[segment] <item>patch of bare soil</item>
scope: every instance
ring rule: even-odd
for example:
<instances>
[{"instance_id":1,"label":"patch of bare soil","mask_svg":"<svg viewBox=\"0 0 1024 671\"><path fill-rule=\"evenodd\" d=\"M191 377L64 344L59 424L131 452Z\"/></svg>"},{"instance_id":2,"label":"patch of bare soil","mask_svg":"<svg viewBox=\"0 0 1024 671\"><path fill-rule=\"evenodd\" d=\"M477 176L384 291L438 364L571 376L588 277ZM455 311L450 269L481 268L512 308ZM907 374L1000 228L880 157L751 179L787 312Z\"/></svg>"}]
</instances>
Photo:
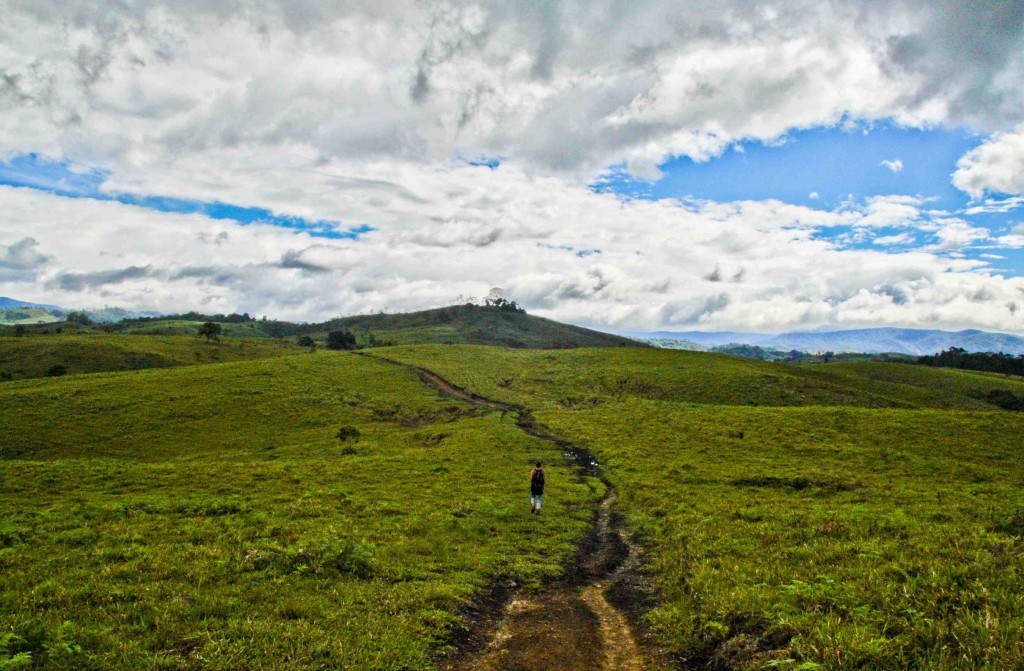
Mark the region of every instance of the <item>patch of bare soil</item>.
<instances>
[{"instance_id":1,"label":"patch of bare soil","mask_svg":"<svg viewBox=\"0 0 1024 671\"><path fill-rule=\"evenodd\" d=\"M500 625L495 632L488 647L481 654L461 659L449 668L453 671L530 671L537 670L592 671L603 668L603 627L599 618L580 597L577 589L561 588L555 590L516 599L509 604Z\"/></svg>"}]
</instances>

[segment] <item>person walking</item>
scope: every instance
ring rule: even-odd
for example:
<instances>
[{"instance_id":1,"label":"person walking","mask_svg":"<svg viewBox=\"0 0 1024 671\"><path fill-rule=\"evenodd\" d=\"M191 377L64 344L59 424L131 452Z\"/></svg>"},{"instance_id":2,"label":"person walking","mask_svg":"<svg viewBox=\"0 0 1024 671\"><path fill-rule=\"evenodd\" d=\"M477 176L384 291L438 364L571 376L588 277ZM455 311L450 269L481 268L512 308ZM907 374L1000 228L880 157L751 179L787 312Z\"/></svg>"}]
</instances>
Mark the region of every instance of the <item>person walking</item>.
<instances>
[{"instance_id":1,"label":"person walking","mask_svg":"<svg viewBox=\"0 0 1024 671\"><path fill-rule=\"evenodd\" d=\"M531 503L531 512L534 514L540 514L541 510L545 481L545 473L539 460L531 472L530 481Z\"/></svg>"}]
</instances>

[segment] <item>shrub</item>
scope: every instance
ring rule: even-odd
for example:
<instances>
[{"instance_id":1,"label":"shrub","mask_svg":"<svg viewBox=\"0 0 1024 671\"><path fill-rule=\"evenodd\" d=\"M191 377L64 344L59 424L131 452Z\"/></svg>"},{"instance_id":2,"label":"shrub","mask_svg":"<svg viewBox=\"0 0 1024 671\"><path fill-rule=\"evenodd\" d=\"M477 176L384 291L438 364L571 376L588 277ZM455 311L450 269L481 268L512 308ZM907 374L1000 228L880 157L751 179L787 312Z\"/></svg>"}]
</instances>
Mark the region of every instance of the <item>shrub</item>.
<instances>
[{"instance_id":1,"label":"shrub","mask_svg":"<svg viewBox=\"0 0 1024 671\"><path fill-rule=\"evenodd\" d=\"M326 345L329 349L336 350L352 350L357 348L355 336L349 331L336 330L329 332L326 341Z\"/></svg>"},{"instance_id":2,"label":"shrub","mask_svg":"<svg viewBox=\"0 0 1024 671\"><path fill-rule=\"evenodd\" d=\"M356 441L361 437L361 432L356 428L347 424L339 429L336 435L337 439L342 442Z\"/></svg>"},{"instance_id":3,"label":"shrub","mask_svg":"<svg viewBox=\"0 0 1024 671\"><path fill-rule=\"evenodd\" d=\"M299 346L306 347L310 347L314 345L313 339L308 335L303 335L298 338L297 343Z\"/></svg>"},{"instance_id":4,"label":"shrub","mask_svg":"<svg viewBox=\"0 0 1024 671\"><path fill-rule=\"evenodd\" d=\"M46 371L46 376L51 377L55 377L62 376L67 374L68 370L66 366L62 364L54 364Z\"/></svg>"}]
</instances>

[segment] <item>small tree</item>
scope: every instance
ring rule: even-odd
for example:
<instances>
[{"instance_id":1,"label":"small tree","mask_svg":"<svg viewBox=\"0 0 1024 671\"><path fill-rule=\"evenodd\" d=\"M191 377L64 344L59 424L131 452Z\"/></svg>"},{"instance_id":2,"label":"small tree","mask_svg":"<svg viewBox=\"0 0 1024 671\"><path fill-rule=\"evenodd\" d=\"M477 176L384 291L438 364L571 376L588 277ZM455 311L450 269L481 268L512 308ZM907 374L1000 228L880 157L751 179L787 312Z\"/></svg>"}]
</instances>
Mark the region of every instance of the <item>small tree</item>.
<instances>
[{"instance_id":1,"label":"small tree","mask_svg":"<svg viewBox=\"0 0 1024 671\"><path fill-rule=\"evenodd\" d=\"M504 300L504 293L502 289L498 287L493 287L489 292L485 300L485 305L489 306L496 305L500 301Z\"/></svg>"},{"instance_id":2,"label":"small tree","mask_svg":"<svg viewBox=\"0 0 1024 671\"><path fill-rule=\"evenodd\" d=\"M26 329L24 325L16 325L14 331L15 336L22 336L26 333Z\"/></svg>"},{"instance_id":3,"label":"small tree","mask_svg":"<svg viewBox=\"0 0 1024 671\"><path fill-rule=\"evenodd\" d=\"M200 326L197 332L199 336L204 336L209 343L212 338L221 336L222 331L222 327L219 323L211 322L206 322Z\"/></svg>"},{"instance_id":4,"label":"small tree","mask_svg":"<svg viewBox=\"0 0 1024 671\"><path fill-rule=\"evenodd\" d=\"M329 349L336 350L352 350L357 348L355 336L349 331L336 330L328 333L326 341L326 345Z\"/></svg>"},{"instance_id":5,"label":"small tree","mask_svg":"<svg viewBox=\"0 0 1024 671\"><path fill-rule=\"evenodd\" d=\"M314 346L314 342L312 338L308 335L303 335L298 338L297 343L299 346L306 347L310 347Z\"/></svg>"}]
</instances>

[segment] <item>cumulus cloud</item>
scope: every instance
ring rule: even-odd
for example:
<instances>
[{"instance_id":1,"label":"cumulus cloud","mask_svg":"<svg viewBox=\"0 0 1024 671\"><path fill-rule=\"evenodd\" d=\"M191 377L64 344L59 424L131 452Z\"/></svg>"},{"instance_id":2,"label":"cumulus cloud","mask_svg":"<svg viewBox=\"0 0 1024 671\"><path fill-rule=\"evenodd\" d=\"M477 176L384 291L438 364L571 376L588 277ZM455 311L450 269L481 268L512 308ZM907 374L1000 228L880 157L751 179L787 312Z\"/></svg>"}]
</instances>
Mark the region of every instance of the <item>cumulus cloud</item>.
<instances>
[{"instance_id":1,"label":"cumulus cloud","mask_svg":"<svg viewBox=\"0 0 1024 671\"><path fill-rule=\"evenodd\" d=\"M933 245L929 245L924 249L938 251L947 251L958 250L972 244L990 238L989 231L985 228L970 225L969 223L960 219L952 218L935 220L935 225L934 237L938 240Z\"/></svg>"},{"instance_id":2,"label":"cumulus cloud","mask_svg":"<svg viewBox=\"0 0 1024 671\"><path fill-rule=\"evenodd\" d=\"M1017 131L998 134L980 146L969 152L958 161L956 170L952 178L955 186L975 198L980 198L987 193L1015 195L1024 195L1024 126L1020 126ZM1010 199L1008 205L1018 206L1021 201Z\"/></svg>"},{"instance_id":3,"label":"cumulus cloud","mask_svg":"<svg viewBox=\"0 0 1024 671\"><path fill-rule=\"evenodd\" d=\"M901 172L904 166L902 160L898 158L891 160L884 160L879 164L894 173L898 173Z\"/></svg>"},{"instance_id":4,"label":"cumulus cloud","mask_svg":"<svg viewBox=\"0 0 1024 671\"><path fill-rule=\"evenodd\" d=\"M429 162L459 156L507 156L539 169L592 175L612 164L625 163L635 174L652 176L665 157L682 154L702 161L740 138L775 140L790 130L851 119L895 118L905 124L973 122L977 127L999 129L1021 116L1022 21L1019 2L988 2L983 9L961 3L889 2L786 3L632 3L556 1L539 5L482 0L435 3L299 3L270 0L72 5L54 0L9 1L0 24L0 152L42 152L114 169L126 184L142 182L154 194L182 157L200 154L225 167L234 151L255 147L274 152L277 164L313 168L325 159L390 157ZM207 175L197 173L187 185L200 190Z\"/></svg>"},{"instance_id":5,"label":"cumulus cloud","mask_svg":"<svg viewBox=\"0 0 1024 671\"><path fill-rule=\"evenodd\" d=\"M922 223L924 216L922 208L925 203L920 197L901 195L872 196L863 207L853 207L864 215L856 221L857 226L878 228L916 226Z\"/></svg>"},{"instance_id":6,"label":"cumulus cloud","mask_svg":"<svg viewBox=\"0 0 1024 671\"><path fill-rule=\"evenodd\" d=\"M872 239L873 244L882 246L899 245L911 244L914 240L913 234L905 233L901 233L887 236L879 236Z\"/></svg>"},{"instance_id":7,"label":"cumulus cloud","mask_svg":"<svg viewBox=\"0 0 1024 671\"><path fill-rule=\"evenodd\" d=\"M49 260L35 249L40 245L34 238L27 237L8 245L0 245L0 269L20 271L34 270L44 265Z\"/></svg>"},{"instance_id":8,"label":"cumulus cloud","mask_svg":"<svg viewBox=\"0 0 1024 671\"><path fill-rule=\"evenodd\" d=\"M0 279L0 292L72 306L116 305L173 310L243 311L306 320L385 309L408 310L446 304L458 296L482 296L497 285L537 315L603 327L630 329L681 327L776 330L824 325L925 324L955 328L968 325L1019 331L1019 318L1004 307L1024 294L1024 279L989 274L983 262L939 255L981 239L969 227L951 220L935 233L942 249L890 253L841 248L817 234L824 227L843 225L856 228L866 212L825 212L772 201L731 203L621 200L503 166L494 171L462 165L445 172L428 167L407 178L423 196L420 203L399 199L388 204L394 220L437 222L440 232L454 212L500 231L501 245L478 246L470 239L441 247L410 235L419 225L383 226L354 240L324 240L299 231L258 224L244 226L196 215L159 213L120 203L64 198L29 190L0 187L0 205L7 217L6 227L31 231L55 259L41 269L40 285L47 293L33 296ZM595 249L601 254L580 255L578 251Z\"/></svg>"}]
</instances>

